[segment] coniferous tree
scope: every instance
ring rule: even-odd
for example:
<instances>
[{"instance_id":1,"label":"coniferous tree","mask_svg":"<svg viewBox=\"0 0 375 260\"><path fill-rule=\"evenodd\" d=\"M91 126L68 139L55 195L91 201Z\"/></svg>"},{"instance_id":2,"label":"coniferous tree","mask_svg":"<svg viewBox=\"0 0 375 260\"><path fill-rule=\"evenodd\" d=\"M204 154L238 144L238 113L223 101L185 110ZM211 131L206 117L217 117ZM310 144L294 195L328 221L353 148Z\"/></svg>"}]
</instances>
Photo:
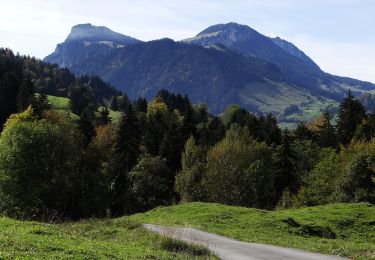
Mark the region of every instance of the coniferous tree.
<instances>
[{"instance_id":1,"label":"coniferous tree","mask_svg":"<svg viewBox=\"0 0 375 260\"><path fill-rule=\"evenodd\" d=\"M279 145L281 142L282 137L280 128L278 126L277 119L270 113L269 112L266 116L264 121L261 127L262 135L263 136L260 141L264 141L269 145Z\"/></svg>"},{"instance_id":2,"label":"coniferous tree","mask_svg":"<svg viewBox=\"0 0 375 260\"><path fill-rule=\"evenodd\" d=\"M114 182L112 193L112 214L116 215L120 215L130 211L132 200L129 191L129 178L128 174L137 163L137 160L140 154L140 132L138 123L138 119L132 106L133 105L129 105L122 117L118 128L114 154L112 161L112 167L111 171L114 179L113 184Z\"/></svg>"},{"instance_id":3,"label":"coniferous tree","mask_svg":"<svg viewBox=\"0 0 375 260\"><path fill-rule=\"evenodd\" d=\"M122 167L126 172L130 171L133 166L136 165L138 157L140 153L139 149L140 141L140 135L139 124L137 116L131 104L130 103L127 109L126 109L120 122L117 137L116 152L120 154L122 161Z\"/></svg>"},{"instance_id":4,"label":"coniferous tree","mask_svg":"<svg viewBox=\"0 0 375 260\"><path fill-rule=\"evenodd\" d=\"M34 92L33 89L33 85L30 79L28 78L26 78L23 82L19 89L17 97L17 103L18 109L20 112L25 110L27 107L33 103Z\"/></svg>"},{"instance_id":5,"label":"coniferous tree","mask_svg":"<svg viewBox=\"0 0 375 260\"><path fill-rule=\"evenodd\" d=\"M134 104L136 112L141 112L146 113L147 111L147 100L145 98L139 97L135 102L135 104Z\"/></svg>"},{"instance_id":6,"label":"coniferous tree","mask_svg":"<svg viewBox=\"0 0 375 260\"><path fill-rule=\"evenodd\" d=\"M95 134L95 125L94 127L95 114L91 107L86 107L82 112L79 121L79 127L84 136L84 141L87 146L91 141L92 138Z\"/></svg>"},{"instance_id":7,"label":"coniferous tree","mask_svg":"<svg viewBox=\"0 0 375 260\"><path fill-rule=\"evenodd\" d=\"M117 101L117 96L112 96L110 103L110 109L112 109L113 111L117 111L119 110L118 99Z\"/></svg>"},{"instance_id":8,"label":"coniferous tree","mask_svg":"<svg viewBox=\"0 0 375 260\"><path fill-rule=\"evenodd\" d=\"M20 83L19 84L20 81L15 73L6 73L0 80L0 130L2 129L3 125L7 119L11 114L16 112L18 111L17 102L17 96Z\"/></svg>"},{"instance_id":9,"label":"coniferous tree","mask_svg":"<svg viewBox=\"0 0 375 260\"><path fill-rule=\"evenodd\" d=\"M193 108L190 103L191 102L187 102L185 107L183 113L184 111L184 116L182 129L182 138L184 139L184 143L191 135L195 135L197 131L194 120L194 112Z\"/></svg>"},{"instance_id":10,"label":"coniferous tree","mask_svg":"<svg viewBox=\"0 0 375 260\"><path fill-rule=\"evenodd\" d=\"M71 111L77 115L81 115L81 114L85 109L89 107L95 111L97 109L97 105L93 91L90 87L85 85L83 86L78 84L78 85L72 87L69 94L70 103L70 107Z\"/></svg>"},{"instance_id":11,"label":"coniferous tree","mask_svg":"<svg viewBox=\"0 0 375 260\"><path fill-rule=\"evenodd\" d=\"M147 112L147 116L145 124L144 139L144 144L149 154L155 156L159 155L161 142L163 141L165 134L168 129L168 127L171 123L172 118L167 106L158 96L157 98L151 101L148 105Z\"/></svg>"},{"instance_id":12,"label":"coniferous tree","mask_svg":"<svg viewBox=\"0 0 375 260\"><path fill-rule=\"evenodd\" d=\"M128 108L131 103L127 95L125 94L122 95L118 97L117 96L118 108L119 111L123 111L123 112L127 111Z\"/></svg>"},{"instance_id":13,"label":"coniferous tree","mask_svg":"<svg viewBox=\"0 0 375 260\"><path fill-rule=\"evenodd\" d=\"M366 117L365 110L361 103L357 100L355 100L350 90L349 91L345 99L341 103L339 107L338 116L337 128L339 140L344 146L350 143L355 133L357 126L362 123L362 120Z\"/></svg>"},{"instance_id":14,"label":"coniferous tree","mask_svg":"<svg viewBox=\"0 0 375 260\"><path fill-rule=\"evenodd\" d=\"M34 98L33 100L33 104L32 105L34 109L34 111L38 116L42 116L42 113L46 110L51 109L51 106L48 101L47 95L42 93L37 93Z\"/></svg>"},{"instance_id":15,"label":"coniferous tree","mask_svg":"<svg viewBox=\"0 0 375 260\"><path fill-rule=\"evenodd\" d=\"M304 122L299 122L301 123L298 123L297 127L294 131L294 135L297 140L313 140L315 139L314 132L309 129Z\"/></svg>"},{"instance_id":16,"label":"coniferous tree","mask_svg":"<svg viewBox=\"0 0 375 260\"><path fill-rule=\"evenodd\" d=\"M329 147L336 148L337 146L337 139L334 127L332 125L330 122L331 118L328 109L325 109L322 116L322 125L319 126L318 135L319 146L327 148Z\"/></svg>"},{"instance_id":17,"label":"coniferous tree","mask_svg":"<svg viewBox=\"0 0 375 260\"><path fill-rule=\"evenodd\" d=\"M169 177L174 184L174 177L177 172L181 167L181 156L184 145L184 139L182 135L181 136L181 131L178 125L172 124L165 133L164 137L160 145L159 155L166 159L166 165L170 168L172 176ZM173 186L171 188L173 191Z\"/></svg>"},{"instance_id":18,"label":"coniferous tree","mask_svg":"<svg viewBox=\"0 0 375 260\"><path fill-rule=\"evenodd\" d=\"M354 139L358 140L362 140L369 141L375 136L375 108L374 111L368 115L366 119L362 120L362 122L361 124L357 126L354 137Z\"/></svg>"},{"instance_id":19,"label":"coniferous tree","mask_svg":"<svg viewBox=\"0 0 375 260\"><path fill-rule=\"evenodd\" d=\"M291 146L291 141L289 131L288 129L285 129L282 134L282 139L281 144L276 150L275 162L276 176L276 188L277 192L281 197L282 192L287 189L292 193L296 193L298 188L295 183L298 183L295 168L295 161L297 157Z\"/></svg>"},{"instance_id":20,"label":"coniferous tree","mask_svg":"<svg viewBox=\"0 0 375 260\"><path fill-rule=\"evenodd\" d=\"M97 120L97 124L100 125L106 125L110 123L111 123L111 118L109 116L110 113L109 110L105 107L99 110L99 116Z\"/></svg>"},{"instance_id":21,"label":"coniferous tree","mask_svg":"<svg viewBox=\"0 0 375 260\"><path fill-rule=\"evenodd\" d=\"M216 117L211 118L208 123L204 125L204 127L197 130L197 141L200 145L209 147L212 146L217 143L225 137L225 133L226 133L224 124L223 123L220 119L220 118L215 116Z\"/></svg>"}]
</instances>

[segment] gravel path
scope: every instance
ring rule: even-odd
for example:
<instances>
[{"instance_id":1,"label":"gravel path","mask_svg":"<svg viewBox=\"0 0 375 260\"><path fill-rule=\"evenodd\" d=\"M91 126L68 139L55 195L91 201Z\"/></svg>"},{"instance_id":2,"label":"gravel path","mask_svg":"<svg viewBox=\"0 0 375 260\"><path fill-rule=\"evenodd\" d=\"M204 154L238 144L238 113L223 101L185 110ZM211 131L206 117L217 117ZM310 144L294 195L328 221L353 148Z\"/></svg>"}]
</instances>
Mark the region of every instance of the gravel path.
<instances>
[{"instance_id":1,"label":"gravel path","mask_svg":"<svg viewBox=\"0 0 375 260\"><path fill-rule=\"evenodd\" d=\"M188 242L200 244L207 246L211 251L221 259L226 260L240 260L244 259L249 260L256 259L279 260L277 259L304 260L322 260L345 259L341 257L308 252L296 249L274 246L263 244L248 243L235 240L214 234L201 231L196 229L190 228L168 227L148 224L144 224L144 227L150 231Z\"/></svg>"}]
</instances>

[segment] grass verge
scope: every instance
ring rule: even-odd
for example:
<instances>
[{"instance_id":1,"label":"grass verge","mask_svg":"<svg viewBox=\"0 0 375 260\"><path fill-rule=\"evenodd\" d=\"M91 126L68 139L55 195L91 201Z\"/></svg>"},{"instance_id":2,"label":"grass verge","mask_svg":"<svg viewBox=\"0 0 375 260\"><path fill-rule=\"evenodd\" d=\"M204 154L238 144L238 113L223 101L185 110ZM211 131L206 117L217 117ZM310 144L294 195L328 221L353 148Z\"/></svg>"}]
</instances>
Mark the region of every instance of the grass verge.
<instances>
[{"instance_id":1,"label":"grass verge","mask_svg":"<svg viewBox=\"0 0 375 260\"><path fill-rule=\"evenodd\" d=\"M352 204L339 204L274 211L268 211L206 203L188 203L175 206L157 208L148 212L123 218L124 221L128 219L142 223L195 227L199 229L248 242L272 244L280 246L296 248L329 254L345 256L356 259L370 259L375 258L375 206L366 203Z\"/></svg>"},{"instance_id":2,"label":"grass verge","mask_svg":"<svg viewBox=\"0 0 375 260\"><path fill-rule=\"evenodd\" d=\"M179 241L169 240L149 232L136 223L122 220L89 220L72 223L56 224L49 224L26 221L19 221L6 218L0 218L0 259L209 259L214 258L209 251L203 251L198 248Z\"/></svg>"}]
</instances>

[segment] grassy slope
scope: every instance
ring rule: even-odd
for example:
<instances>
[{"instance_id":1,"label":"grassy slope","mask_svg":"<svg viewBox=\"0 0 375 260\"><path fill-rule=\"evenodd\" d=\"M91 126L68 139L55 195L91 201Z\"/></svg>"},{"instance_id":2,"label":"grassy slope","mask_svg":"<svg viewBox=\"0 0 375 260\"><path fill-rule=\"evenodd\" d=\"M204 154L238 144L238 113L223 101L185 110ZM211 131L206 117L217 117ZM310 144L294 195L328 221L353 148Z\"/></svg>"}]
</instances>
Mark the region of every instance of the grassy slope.
<instances>
[{"instance_id":1,"label":"grassy slope","mask_svg":"<svg viewBox=\"0 0 375 260\"><path fill-rule=\"evenodd\" d=\"M188 258L205 259L212 257L207 255L199 257L194 256L190 253L183 252L175 253L163 249L167 242L169 247L171 243L165 239L150 233L138 225L126 221L110 220L91 220L74 223L58 224L46 224L34 222L18 221L5 218L0 218L0 259L28 258L41 259L152 259L186 259ZM206 251L199 249L201 253Z\"/></svg>"},{"instance_id":2,"label":"grassy slope","mask_svg":"<svg viewBox=\"0 0 375 260\"><path fill-rule=\"evenodd\" d=\"M327 106L337 107L337 102L324 98L319 99L306 92L300 90L289 85L268 81L267 84L263 83L256 83L248 84L247 86L240 90L239 95L240 99L243 103L256 105L262 113L274 112L278 112L282 113L289 105L294 104L299 106L300 112L291 114L285 118L289 120L293 120L297 122L301 121L308 122L320 116L323 110ZM282 127L295 128L297 123L278 122Z\"/></svg>"},{"instance_id":3,"label":"grassy slope","mask_svg":"<svg viewBox=\"0 0 375 260\"><path fill-rule=\"evenodd\" d=\"M48 101L52 106L53 109L69 113L71 114L73 118L78 119L78 116L70 112L69 106L69 102L70 102L69 98L54 96L49 95L48 97ZM121 112L110 110L112 109L109 109L110 115L109 115L113 122L117 122L120 120L121 116Z\"/></svg>"},{"instance_id":4,"label":"grassy slope","mask_svg":"<svg viewBox=\"0 0 375 260\"><path fill-rule=\"evenodd\" d=\"M48 102L51 104L54 109L58 110L69 111L69 104L70 100L68 98L55 96L48 95L47 98L48 98Z\"/></svg>"},{"instance_id":5,"label":"grassy slope","mask_svg":"<svg viewBox=\"0 0 375 260\"><path fill-rule=\"evenodd\" d=\"M272 244L281 246L299 248L307 250L358 258L375 258L375 207L365 203L357 204L340 204L275 211L264 211L255 209L227 206L216 204L191 203L168 207L160 207L145 213L133 215L129 219L145 223L152 223L169 225L190 226L245 241L251 242ZM336 234L336 239L322 238L311 233L319 229L326 233L332 232Z\"/></svg>"}]
</instances>

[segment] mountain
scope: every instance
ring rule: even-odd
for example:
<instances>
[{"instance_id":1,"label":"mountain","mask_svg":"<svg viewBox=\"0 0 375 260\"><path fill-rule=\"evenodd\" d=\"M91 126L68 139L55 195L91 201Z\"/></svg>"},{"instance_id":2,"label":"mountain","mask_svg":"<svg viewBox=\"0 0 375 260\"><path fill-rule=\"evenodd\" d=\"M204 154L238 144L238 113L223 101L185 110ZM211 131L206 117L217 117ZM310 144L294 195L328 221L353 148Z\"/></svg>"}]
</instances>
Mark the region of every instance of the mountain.
<instances>
[{"instance_id":1,"label":"mountain","mask_svg":"<svg viewBox=\"0 0 375 260\"><path fill-rule=\"evenodd\" d=\"M260 113L271 112L278 116L280 121L293 122L300 120L308 120L318 115L325 106L336 106L350 88L356 96L374 90L375 86L367 82L331 75L322 71L316 63L293 44L279 38L269 38L244 25L231 23L211 26L192 38L177 42L167 39L144 42L113 32L105 27L97 27L89 24L74 26L66 41L57 45L55 52L45 58L44 61L68 68L77 75L98 75L129 95L133 99L139 96L151 98L162 88L175 92L189 95L194 103L207 103L214 113L220 113L229 104L237 104L251 111Z\"/></svg>"},{"instance_id":2,"label":"mountain","mask_svg":"<svg viewBox=\"0 0 375 260\"><path fill-rule=\"evenodd\" d=\"M66 42L79 41L83 40L90 42L96 42L105 41L125 45L137 43L141 41L131 37L120 34L111 30L106 27L102 26L94 26L89 23L85 24L80 24L72 27L71 32L67 37Z\"/></svg>"},{"instance_id":3,"label":"mountain","mask_svg":"<svg viewBox=\"0 0 375 260\"><path fill-rule=\"evenodd\" d=\"M303 61L311 67L315 68L320 70L319 66L309 57L306 54L293 44L285 40L280 38L281 37L277 37L275 38L271 38L272 42L285 51Z\"/></svg>"},{"instance_id":4,"label":"mountain","mask_svg":"<svg viewBox=\"0 0 375 260\"><path fill-rule=\"evenodd\" d=\"M243 55L255 57L271 62L277 65L287 77L289 81L302 87L308 89L317 95L338 100L342 99L349 87L358 95L362 92L374 88L373 84L347 78L334 76L322 71L316 63L304 53L291 43L278 37L274 38L270 38L263 35L248 26L235 23L229 23L227 24L220 24L211 26L204 30L195 37L184 40L184 42L206 46L220 44L232 50L237 51Z\"/></svg>"},{"instance_id":5,"label":"mountain","mask_svg":"<svg viewBox=\"0 0 375 260\"><path fill-rule=\"evenodd\" d=\"M70 68L88 55L85 51L81 53L76 51L77 57L72 57L69 55L71 49L78 49L81 47L95 48L99 52L104 52L109 49L114 48L122 48L128 45L139 43L142 41L113 31L103 26L94 26L89 23L85 24L80 24L72 27L71 32L63 43L57 45L54 53L45 58L45 61L52 61L62 67Z\"/></svg>"},{"instance_id":6,"label":"mountain","mask_svg":"<svg viewBox=\"0 0 375 260\"><path fill-rule=\"evenodd\" d=\"M234 23L213 25L199 33L196 37L184 40L186 42L205 46L209 46L215 44L222 44L228 48L239 52L245 55L255 57L274 63L281 68L281 69L290 80L302 86L308 86L316 83L321 72L320 68L314 63L306 63L301 59L286 51L277 44L271 39L259 33L253 29L245 25L241 25Z\"/></svg>"},{"instance_id":7,"label":"mountain","mask_svg":"<svg viewBox=\"0 0 375 260\"><path fill-rule=\"evenodd\" d=\"M143 96L147 98L153 98L160 89L164 88L171 91L186 94L196 103L204 102L212 106L213 111L218 113L224 110L226 106L233 103L240 104L249 110L256 111L256 106L242 102L239 93L254 85L260 85L271 86L271 82L286 82L285 77L276 65L251 57L246 57L230 50L217 47L207 48L178 42L168 39L163 39L144 43L135 44L120 48L115 48L92 45L87 46L81 42L73 45L64 45L66 56L62 56L65 60L69 60L69 69L78 74L100 75L105 80L110 82L121 90L125 91L130 98L134 99L139 96ZM48 56L44 61L55 62Z\"/></svg>"}]
</instances>

